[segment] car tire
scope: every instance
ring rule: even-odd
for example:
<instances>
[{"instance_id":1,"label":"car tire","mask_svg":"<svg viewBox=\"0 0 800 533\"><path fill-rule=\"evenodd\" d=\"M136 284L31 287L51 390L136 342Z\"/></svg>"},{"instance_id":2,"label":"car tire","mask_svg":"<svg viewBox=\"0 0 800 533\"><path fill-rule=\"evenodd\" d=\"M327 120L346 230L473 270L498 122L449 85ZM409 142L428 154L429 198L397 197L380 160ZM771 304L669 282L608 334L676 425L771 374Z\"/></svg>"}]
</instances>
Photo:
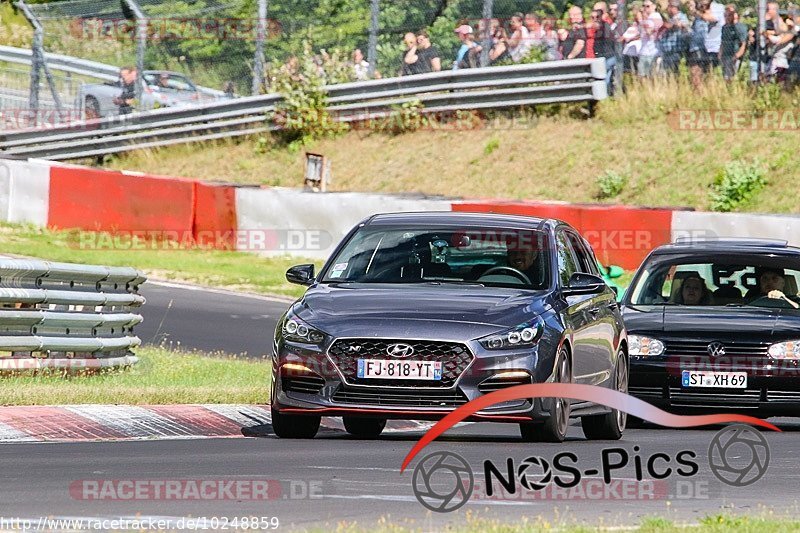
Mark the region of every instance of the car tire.
<instances>
[{"instance_id":1,"label":"car tire","mask_svg":"<svg viewBox=\"0 0 800 533\"><path fill-rule=\"evenodd\" d=\"M525 442L548 442L559 443L565 440L569 424L569 418L571 407L571 400L564 398L556 398L552 402L547 419L542 423L520 423L520 433ZM555 373L554 382L563 383L572 383L572 369L567 348L562 346L558 354L555 366Z\"/></svg>"},{"instance_id":2,"label":"car tire","mask_svg":"<svg viewBox=\"0 0 800 533\"><path fill-rule=\"evenodd\" d=\"M343 417L343 421L345 429L352 436L363 439L374 439L379 437L385 427L386 423L385 419L356 418L350 417Z\"/></svg>"},{"instance_id":3,"label":"car tire","mask_svg":"<svg viewBox=\"0 0 800 533\"><path fill-rule=\"evenodd\" d=\"M280 413L273 407L271 411L273 431L277 437L291 439L311 439L317 434L321 421L321 417L317 416L289 415Z\"/></svg>"},{"instance_id":4,"label":"car tire","mask_svg":"<svg viewBox=\"0 0 800 533\"><path fill-rule=\"evenodd\" d=\"M92 96L87 96L85 100L84 113L86 121L87 120L97 119L101 118L100 106L98 101Z\"/></svg>"},{"instance_id":5,"label":"car tire","mask_svg":"<svg viewBox=\"0 0 800 533\"><path fill-rule=\"evenodd\" d=\"M590 440L619 440L622 436L627 424L627 414L622 411L614 409L608 413L601 415L587 416L581 418L581 423L585 437ZM617 392L628 393L629 372L628 359L623 349L618 354L614 375L614 387Z\"/></svg>"}]
</instances>

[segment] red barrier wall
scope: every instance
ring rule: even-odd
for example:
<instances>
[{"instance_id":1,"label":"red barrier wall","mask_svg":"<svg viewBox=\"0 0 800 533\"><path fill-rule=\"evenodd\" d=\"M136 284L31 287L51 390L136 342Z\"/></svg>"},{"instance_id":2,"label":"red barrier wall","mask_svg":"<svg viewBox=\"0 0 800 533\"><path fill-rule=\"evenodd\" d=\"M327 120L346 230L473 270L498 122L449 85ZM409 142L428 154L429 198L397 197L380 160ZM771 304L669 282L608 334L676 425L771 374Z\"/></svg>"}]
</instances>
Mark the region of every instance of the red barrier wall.
<instances>
[{"instance_id":1,"label":"red barrier wall","mask_svg":"<svg viewBox=\"0 0 800 533\"><path fill-rule=\"evenodd\" d=\"M194 184L190 181L142 176L133 176L120 173L86 168L52 166L50 172L50 189L48 226L56 228L77 228L95 231L164 231L191 232L193 227L194 211Z\"/></svg>"},{"instance_id":2,"label":"red barrier wall","mask_svg":"<svg viewBox=\"0 0 800 533\"><path fill-rule=\"evenodd\" d=\"M218 249L236 250L236 242L237 219L236 210L235 187L229 186L208 185L203 183L195 182L195 190L194 221L193 234L196 242L204 246L212 246Z\"/></svg>"},{"instance_id":3,"label":"red barrier wall","mask_svg":"<svg viewBox=\"0 0 800 533\"><path fill-rule=\"evenodd\" d=\"M619 206L583 205L536 202L516 202L488 200L475 202L462 202L452 204L452 211L487 212L513 214L547 218L555 218L568 223L577 229L591 244L599 260L606 265L615 264L629 270L636 269L644 258L653 248L670 242L672 211L664 209L650 209Z\"/></svg>"}]
</instances>

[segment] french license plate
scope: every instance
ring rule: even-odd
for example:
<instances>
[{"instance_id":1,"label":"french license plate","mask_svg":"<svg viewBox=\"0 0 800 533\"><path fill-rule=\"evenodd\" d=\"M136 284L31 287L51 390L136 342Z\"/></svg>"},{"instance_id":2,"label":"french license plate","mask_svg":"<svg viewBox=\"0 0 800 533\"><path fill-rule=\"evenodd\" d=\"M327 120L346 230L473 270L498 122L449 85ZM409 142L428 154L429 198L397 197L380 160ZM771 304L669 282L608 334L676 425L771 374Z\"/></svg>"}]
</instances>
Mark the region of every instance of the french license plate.
<instances>
[{"instance_id":1,"label":"french license plate","mask_svg":"<svg viewBox=\"0 0 800 533\"><path fill-rule=\"evenodd\" d=\"M358 359L357 378L392 379L438 380L442 380L442 363L434 361L404 361L369 359Z\"/></svg>"},{"instance_id":2,"label":"french license plate","mask_svg":"<svg viewBox=\"0 0 800 533\"><path fill-rule=\"evenodd\" d=\"M684 370L682 373L682 387L689 387L718 388L726 388L743 389L747 387L747 372L730 372L692 371Z\"/></svg>"}]
</instances>

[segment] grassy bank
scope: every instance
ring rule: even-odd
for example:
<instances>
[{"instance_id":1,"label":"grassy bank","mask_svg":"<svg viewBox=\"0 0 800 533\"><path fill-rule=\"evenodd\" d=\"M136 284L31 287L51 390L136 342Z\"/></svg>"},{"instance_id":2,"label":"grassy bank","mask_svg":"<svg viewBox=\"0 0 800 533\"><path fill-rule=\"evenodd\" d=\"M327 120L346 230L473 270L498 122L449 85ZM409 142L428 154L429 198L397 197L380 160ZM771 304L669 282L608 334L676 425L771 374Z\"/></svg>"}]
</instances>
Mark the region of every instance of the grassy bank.
<instances>
[{"instance_id":1,"label":"grassy bank","mask_svg":"<svg viewBox=\"0 0 800 533\"><path fill-rule=\"evenodd\" d=\"M314 261L287 256L283 257L267 258L245 253L207 250L155 250L105 249L89 250L79 249L72 234L31 227L5 224L0 226L0 249L4 253L37 257L55 261L97 264L112 266L133 266L147 273L149 277L259 293L297 297L303 293L302 287L290 284L285 279L285 270L295 264Z\"/></svg>"},{"instance_id":2,"label":"grassy bank","mask_svg":"<svg viewBox=\"0 0 800 533\"><path fill-rule=\"evenodd\" d=\"M562 200L576 202L599 201L597 177L608 171L627 177L627 184L617 197L603 201L654 206L686 206L708 209L710 186L726 164L734 160L762 162L769 185L739 210L767 212L796 212L797 198L787 193L800 187L800 168L795 164L799 131L690 131L678 129L671 114L681 109L710 110L742 110L756 115L770 109L797 109L800 93L784 94L774 88L753 91L743 84L727 85L720 81L712 81L698 92L685 80L631 86L627 96L599 103L596 119L579 118L572 109L531 118L527 121L499 119L483 129L460 131L423 131L395 136L356 130L338 138L322 140L307 147L309 151L324 153L332 159L332 190L395 192L421 192L451 196ZM180 146L136 152L110 161L109 167L251 184L298 186L302 183L304 155L256 138L242 140Z\"/></svg>"},{"instance_id":3,"label":"grassy bank","mask_svg":"<svg viewBox=\"0 0 800 533\"><path fill-rule=\"evenodd\" d=\"M264 403L268 401L268 384L270 366L266 360L253 361L200 353L179 352L148 346L134 350L141 361L127 370L111 370L85 375L80 374L64 376L57 372L35 375L3 376L0 391L0 405L114 404L136 404L140 405L210 403Z\"/></svg>"}]
</instances>

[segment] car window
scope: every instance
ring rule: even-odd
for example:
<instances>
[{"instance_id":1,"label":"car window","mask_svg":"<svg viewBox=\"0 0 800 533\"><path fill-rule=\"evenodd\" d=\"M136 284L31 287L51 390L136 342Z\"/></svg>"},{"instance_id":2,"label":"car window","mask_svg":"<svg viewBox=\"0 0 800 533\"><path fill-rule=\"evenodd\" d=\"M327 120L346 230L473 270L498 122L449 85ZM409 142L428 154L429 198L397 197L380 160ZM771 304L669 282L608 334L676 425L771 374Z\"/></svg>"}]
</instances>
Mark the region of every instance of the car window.
<instances>
[{"instance_id":1,"label":"car window","mask_svg":"<svg viewBox=\"0 0 800 533\"><path fill-rule=\"evenodd\" d=\"M365 226L355 233L331 262L322 279L323 282L395 283L431 282L452 283L479 283L489 286L520 286L533 289L548 288L550 253L546 233L536 230L485 228L430 228Z\"/></svg>"},{"instance_id":2,"label":"car window","mask_svg":"<svg viewBox=\"0 0 800 533\"><path fill-rule=\"evenodd\" d=\"M577 260L578 271L599 276L599 272L596 261L593 254L589 250L584 240L576 234L569 232L567 234L571 245Z\"/></svg>"},{"instance_id":3,"label":"car window","mask_svg":"<svg viewBox=\"0 0 800 533\"><path fill-rule=\"evenodd\" d=\"M563 232L559 232L557 240L557 253L559 277L562 286L568 285L570 279L573 274L579 271L577 261L575 258L571 245Z\"/></svg>"},{"instance_id":4,"label":"car window","mask_svg":"<svg viewBox=\"0 0 800 533\"><path fill-rule=\"evenodd\" d=\"M174 74L169 74L166 78L154 73L144 74L144 78L148 86L162 90L174 92L196 92L196 87L186 78L180 75Z\"/></svg>"},{"instance_id":5,"label":"car window","mask_svg":"<svg viewBox=\"0 0 800 533\"><path fill-rule=\"evenodd\" d=\"M687 305L691 306L714 305L749 305L795 309L778 294L799 303L798 290L800 283L800 261L776 258L726 259L722 256L719 261L698 263L659 261L651 265L646 265L631 288L631 303L635 305Z\"/></svg>"}]
</instances>

